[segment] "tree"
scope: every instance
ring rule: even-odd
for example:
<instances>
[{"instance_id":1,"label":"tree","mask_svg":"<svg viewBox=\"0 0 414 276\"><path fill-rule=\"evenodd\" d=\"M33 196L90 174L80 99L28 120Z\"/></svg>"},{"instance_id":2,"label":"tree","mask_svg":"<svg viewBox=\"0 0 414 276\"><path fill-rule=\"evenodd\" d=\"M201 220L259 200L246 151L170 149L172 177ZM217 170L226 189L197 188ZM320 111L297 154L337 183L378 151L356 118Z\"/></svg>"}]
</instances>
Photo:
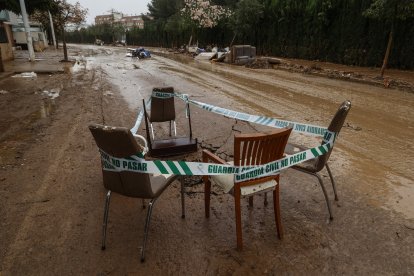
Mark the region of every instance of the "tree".
<instances>
[{"instance_id":1,"label":"tree","mask_svg":"<svg viewBox=\"0 0 414 276\"><path fill-rule=\"evenodd\" d=\"M68 23L79 24L85 21L88 10L82 7L79 2L72 4L69 3L65 0L53 0L53 4L51 7L51 12L53 16L54 23L57 28L61 33L62 37L64 54L64 61L68 61L68 57L67 50L65 34L65 27ZM38 11L33 15L37 20L47 25L48 16L47 12L43 11Z\"/></svg>"},{"instance_id":2,"label":"tree","mask_svg":"<svg viewBox=\"0 0 414 276\"><path fill-rule=\"evenodd\" d=\"M36 10L46 11L50 9L53 4L53 0L32 0L28 1L25 1L27 13L31 14ZM19 0L1 0L0 3L0 11L3 10L8 10L13 12L17 14L21 14L21 9L20 7Z\"/></svg>"},{"instance_id":3,"label":"tree","mask_svg":"<svg viewBox=\"0 0 414 276\"><path fill-rule=\"evenodd\" d=\"M388 62L392 44L394 32L395 25L398 20L403 21L414 17L414 0L374 0L370 7L363 13L364 16L375 19L382 20L386 21L390 26L387 45L380 74L382 78L386 67Z\"/></svg>"},{"instance_id":4,"label":"tree","mask_svg":"<svg viewBox=\"0 0 414 276\"><path fill-rule=\"evenodd\" d=\"M239 1L233 14L231 18L232 26L234 32L243 37L247 37L251 34L254 34L254 45L258 46L258 34L259 30L258 26L261 26L261 22L264 16L264 5L257 0L242 0Z\"/></svg>"},{"instance_id":5,"label":"tree","mask_svg":"<svg viewBox=\"0 0 414 276\"><path fill-rule=\"evenodd\" d=\"M184 0L184 7L182 10L182 14L187 16L196 23L199 27L204 28L211 28L216 26L219 22L222 19L229 16L231 14L229 10L219 5L215 5L210 2L210 0Z\"/></svg>"}]
</instances>

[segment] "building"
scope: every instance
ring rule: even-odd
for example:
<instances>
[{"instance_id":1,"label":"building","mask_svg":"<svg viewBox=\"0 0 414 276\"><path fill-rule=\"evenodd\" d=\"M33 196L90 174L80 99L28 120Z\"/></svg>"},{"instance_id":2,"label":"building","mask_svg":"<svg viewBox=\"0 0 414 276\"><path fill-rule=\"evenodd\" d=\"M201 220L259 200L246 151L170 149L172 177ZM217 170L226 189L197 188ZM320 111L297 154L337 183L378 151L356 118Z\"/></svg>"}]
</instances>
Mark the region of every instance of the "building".
<instances>
[{"instance_id":1,"label":"building","mask_svg":"<svg viewBox=\"0 0 414 276\"><path fill-rule=\"evenodd\" d=\"M122 13L116 12L112 12L111 14L107 15L99 15L95 17L95 25L107 24L111 24L117 22L118 22L122 19L123 15Z\"/></svg>"},{"instance_id":2,"label":"building","mask_svg":"<svg viewBox=\"0 0 414 276\"><path fill-rule=\"evenodd\" d=\"M11 24L9 20L8 12L6 11L0 11L0 39L1 59L4 60L10 60L14 59L13 50L13 37Z\"/></svg>"},{"instance_id":3,"label":"building","mask_svg":"<svg viewBox=\"0 0 414 276\"><path fill-rule=\"evenodd\" d=\"M22 17L17 15L12 12L4 10L0 12L0 23L2 20L2 25L4 30L8 33L7 39L9 40L11 55L11 59L13 58L12 51L14 47L20 47L23 49L27 49L27 42L25 30L23 21ZM33 21L29 21L30 29L29 27L30 32L33 42L33 47L35 51L42 51L48 47L48 42L46 33L41 23ZM2 51L4 60L5 52L8 53L6 49ZM4 35L2 41L5 41ZM10 57L10 54L7 55Z\"/></svg>"},{"instance_id":4,"label":"building","mask_svg":"<svg viewBox=\"0 0 414 276\"><path fill-rule=\"evenodd\" d=\"M121 22L122 25L127 29L136 28L143 29L144 27L144 21L142 18L142 16L138 16L136 15L134 16L126 16L122 17Z\"/></svg>"},{"instance_id":5,"label":"building","mask_svg":"<svg viewBox=\"0 0 414 276\"><path fill-rule=\"evenodd\" d=\"M33 45L34 51L39 52L43 51L44 49L48 47L48 42L45 31L44 32L43 27L41 23L33 22L29 22L30 26L30 33L33 41ZM27 49L27 42L25 30L24 25L22 22L21 24L15 25L12 27L15 46L19 46L23 49Z\"/></svg>"},{"instance_id":6,"label":"building","mask_svg":"<svg viewBox=\"0 0 414 276\"><path fill-rule=\"evenodd\" d=\"M113 12L112 14L106 15L99 15L95 17L95 25L107 24L111 24L111 25L115 23L117 24L121 24L125 29L130 29L135 27L138 28L143 29L144 27L144 21L142 17L143 16L137 15L129 16L125 16L121 13L117 12Z\"/></svg>"}]
</instances>

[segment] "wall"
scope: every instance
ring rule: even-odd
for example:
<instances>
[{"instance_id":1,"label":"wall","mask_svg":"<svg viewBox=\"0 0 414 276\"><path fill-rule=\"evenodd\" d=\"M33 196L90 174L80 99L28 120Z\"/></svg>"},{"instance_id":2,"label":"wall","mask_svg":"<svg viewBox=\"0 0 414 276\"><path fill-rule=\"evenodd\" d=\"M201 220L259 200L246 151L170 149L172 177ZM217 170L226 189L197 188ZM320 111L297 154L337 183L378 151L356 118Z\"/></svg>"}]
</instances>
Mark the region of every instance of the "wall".
<instances>
[{"instance_id":1,"label":"wall","mask_svg":"<svg viewBox=\"0 0 414 276\"><path fill-rule=\"evenodd\" d=\"M11 29L10 25L0 22L0 28L2 28L3 29L5 33L5 38L4 36L1 42L0 41L0 45L2 56L2 60L10 60L14 59L13 51L12 46L13 48L13 38Z\"/></svg>"}]
</instances>

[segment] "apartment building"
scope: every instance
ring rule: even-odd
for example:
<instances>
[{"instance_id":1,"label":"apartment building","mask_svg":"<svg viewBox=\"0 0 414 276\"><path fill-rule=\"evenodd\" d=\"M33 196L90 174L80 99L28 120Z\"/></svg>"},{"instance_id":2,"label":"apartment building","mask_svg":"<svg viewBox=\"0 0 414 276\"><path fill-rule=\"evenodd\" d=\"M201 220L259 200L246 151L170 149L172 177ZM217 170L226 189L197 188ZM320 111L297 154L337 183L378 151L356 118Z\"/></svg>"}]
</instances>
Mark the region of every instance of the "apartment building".
<instances>
[{"instance_id":1,"label":"apartment building","mask_svg":"<svg viewBox=\"0 0 414 276\"><path fill-rule=\"evenodd\" d=\"M114 13L106 15L99 15L95 17L95 23L96 25L105 24L111 24L115 23L120 24L126 28L126 29L130 29L135 27L138 28L143 29L144 27L144 21L140 15L126 16L125 17L122 13L114 12Z\"/></svg>"}]
</instances>

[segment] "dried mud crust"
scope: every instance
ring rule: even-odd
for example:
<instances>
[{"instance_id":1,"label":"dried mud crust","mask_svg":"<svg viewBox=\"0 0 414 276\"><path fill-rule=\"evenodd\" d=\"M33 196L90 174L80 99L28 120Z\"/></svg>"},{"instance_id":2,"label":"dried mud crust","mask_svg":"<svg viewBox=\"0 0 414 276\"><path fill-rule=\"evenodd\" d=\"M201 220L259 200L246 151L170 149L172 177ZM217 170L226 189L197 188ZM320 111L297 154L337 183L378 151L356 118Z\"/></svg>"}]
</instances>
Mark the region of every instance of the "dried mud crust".
<instances>
[{"instance_id":1,"label":"dried mud crust","mask_svg":"<svg viewBox=\"0 0 414 276\"><path fill-rule=\"evenodd\" d=\"M258 69L279 69L291 72L300 73L331 78L350 81L367 84L393 89L408 91L414 94L414 83L411 79L414 78L414 72L407 71L402 74L398 75L394 69L390 75L386 70L385 76L381 77L379 74L379 69L356 67L329 63L316 61L311 61L292 59L284 59L260 57L254 61L246 65L247 68ZM406 78L408 74L411 74L411 78Z\"/></svg>"},{"instance_id":2,"label":"dried mud crust","mask_svg":"<svg viewBox=\"0 0 414 276\"><path fill-rule=\"evenodd\" d=\"M367 72L367 67L365 70L361 71L356 68L351 67L336 69L326 68L322 62L308 63L308 65L293 62L282 62L278 64L271 65L271 68L287 70L292 72L303 73L312 75L321 76L343 80L347 80L355 82L367 84L393 89L408 91L414 94L414 83L411 81L407 81L396 76L387 76L386 72L384 77L379 76L378 70L371 70L371 72ZM414 78L414 73L411 74ZM343 65L338 67L344 67Z\"/></svg>"},{"instance_id":3,"label":"dried mud crust","mask_svg":"<svg viewBox=\"0 0 414 276\"><path fill-rule=\"evenodd\" d=\"M185 178L186 190L186 219L181 219L179 183L175 181L156 202L150 227L145 264L139 261L146 210L141 209L141 201L114 194L111 200L106 251L100 251L102 217L105 192L102 183L98 150L86 126L91 122L132 127L137 110L130 111L117 89L109 84L105 73L98 69L82 70L74 75L39 76L37 80L23 82L12 79L0 81L2 89L9 91L2 105L1 129L5 134L0 139L0 149L8 152L0 167L0 271L2 275L110 274L163 275L203 275L350 274L413 274L414 233L409 223L395 213L368 203L368 197L357 193L348 186L352 174L338 174L339 165L333 167L341 200L333 204L334 220L328 224L325 202L315 179L291 170L281 176L281 209L285 236L283 241L277 239L271 196L267 208L263 204L263 196L255 197L254 208L249 209L247 201L242 203L242 218L244 249L240 252L236 251L235 223L232 197L213 186L210 219L204 217L204 189L199 177ZM194 135L199 138L200 147L214 151L225 159L232 159L232 138L235 132L254 131L251 125L212 115L206 111L192 109ZM46 118L27 119L38 110L44 100L36 91L55 88L57 83L62 86L59 97L54 100L53 109ZM199 152L187 157L189 161L201 160ZM206 123L206 118L216 117L215 123ZM333 203L331 186L327 185L330 197Z\"/></svg>"}]
</instances>

